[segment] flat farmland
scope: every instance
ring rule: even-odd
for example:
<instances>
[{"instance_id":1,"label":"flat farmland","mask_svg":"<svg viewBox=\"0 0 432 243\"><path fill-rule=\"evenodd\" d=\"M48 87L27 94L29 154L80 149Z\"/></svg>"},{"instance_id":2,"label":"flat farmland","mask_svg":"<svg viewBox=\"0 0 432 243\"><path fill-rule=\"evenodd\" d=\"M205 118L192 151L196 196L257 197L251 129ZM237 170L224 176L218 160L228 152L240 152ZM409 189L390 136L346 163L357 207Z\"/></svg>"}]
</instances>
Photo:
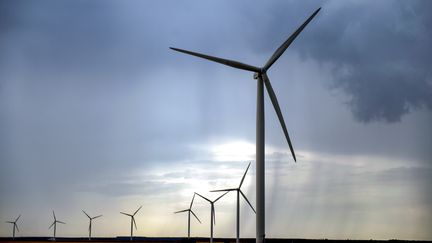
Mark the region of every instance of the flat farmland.
<instances>
[{"instance_id":1,"label":"flat farmland","mask_svg":"<svg viewBox=\"0 0 432 243\"><path fill-rule=\"evenodd\" d=\"M432 241L422 241L400 240L346 240L324 239L310 239L270 238L266 239L266 243L432 243ZM209 238L199 237L188 238L178 237L159 238L157 237L134 237L133 242L140 243L209 243ZM14 239L7 237L2 237L0 240L1 243L15 243L19 242L26 243L41 243L54 242L51 237L18 237ZM114 238L92 238L91 242L98 243L106 243L111 242L115 243L124 242L131 242L128 237L118 237ZM61 238L57 238L55 242L78 243L89 242L88 238L69 238L63 237ZM236 242L235 238L214 238L214 243L234 243ZM241 243L254 243L256 238L245 238L240 240Z\"/></svg>"}]
</instances>

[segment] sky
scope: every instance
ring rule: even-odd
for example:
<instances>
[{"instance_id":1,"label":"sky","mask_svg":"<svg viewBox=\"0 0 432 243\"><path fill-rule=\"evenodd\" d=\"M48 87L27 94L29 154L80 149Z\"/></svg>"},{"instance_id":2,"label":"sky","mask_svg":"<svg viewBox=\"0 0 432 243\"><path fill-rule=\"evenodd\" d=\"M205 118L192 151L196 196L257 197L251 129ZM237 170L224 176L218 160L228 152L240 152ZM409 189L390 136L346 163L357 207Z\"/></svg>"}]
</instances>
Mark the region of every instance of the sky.
<instances>
[{"instance_id":1,"label":"sky","mask_svg":"<svg viewBox=\"0 0 432 243\"><path fill-rule=\"evenodd\" d=\"M136 218L138 228L136 236L187 236L187 215L172 213L187 208L195 191L213 199L220 195L209 190L238 186L248 162L252 163L242 189L255 206L255 136L256 84L253 74L172 51L172 46L235 60L262 67L280 44L318 8L323 8L268 72L288 128L298 160L295 164L269 98L265 94L266 164L266 237L285 237L351 239L432 239L432 72L430 67L432 52L432 1L377 1L228 1L110 1L0 0L0 221L12 220L21 214L18 236L49 236L53 209L58 219L68 223L57 228L57 236L87 236L88 220L81 210L93 215L104 214L93 225L93 236L125 236L129 234L129 219L118 212L132 212L143 205ZM235 193L229 193L216 203L215 237L235 237ZM193 208L203 224L192 220L191 236L209 236L210 204L196 197ZM245 201L241 201L241 237L255 237L255 216ZM0 236L10 236L10 224L0 223Z\"/></svg>"}]
</instances>

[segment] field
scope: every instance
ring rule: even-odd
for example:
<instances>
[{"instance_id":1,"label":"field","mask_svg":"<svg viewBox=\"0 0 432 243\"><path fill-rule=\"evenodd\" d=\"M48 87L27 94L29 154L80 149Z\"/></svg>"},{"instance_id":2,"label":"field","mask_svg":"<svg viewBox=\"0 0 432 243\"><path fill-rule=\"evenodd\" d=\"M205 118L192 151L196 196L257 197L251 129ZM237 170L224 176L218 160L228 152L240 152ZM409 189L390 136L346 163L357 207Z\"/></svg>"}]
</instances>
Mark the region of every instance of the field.
<instances>
[{"instance_id":1,"label":"field","mask_svg":"<svg viewBox=\"0 0 432 243\"><path fill-rule=\"evenodd\" d=\"M272 238L266 239L266 243L336 243L407 243L411 242L418 243L432 243L432 241L420 241L398 240L339 240L317 239L279 239ZM209 238L194 237L189 239L180 237L163 238L151 237L134 237L133 242L141 243L205 243L209 242ZM0 240L1 243L12 243L16 242L31 243L42 243L51 242L53 238L47 237L18 237L14 240L8 237L2 237ZM130 242L129 237L117 237L115 238L93 238L91 242L99 243L115 242ZM88 238L57 238L56 241L59 242L76 243L89 242ZM237 241L233 238L214 238L214 243L234 243ZM256 238L245 238L241 239L241 243L254 243Z\"/></svg>"}]
</instances>

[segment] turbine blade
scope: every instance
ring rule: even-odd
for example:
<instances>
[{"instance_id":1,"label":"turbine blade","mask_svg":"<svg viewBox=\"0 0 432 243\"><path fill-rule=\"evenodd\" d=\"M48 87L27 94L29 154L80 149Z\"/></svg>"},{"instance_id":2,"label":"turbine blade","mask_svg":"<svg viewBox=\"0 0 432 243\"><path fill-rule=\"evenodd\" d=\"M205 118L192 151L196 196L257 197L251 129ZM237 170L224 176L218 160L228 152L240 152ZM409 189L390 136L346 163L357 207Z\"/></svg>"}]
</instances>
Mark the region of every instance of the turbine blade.
<instances>
[{"instance_id":1,"label":"turbine blade","mask_svg":"<svg viewBox=\"0 0 432 243\"><path fill-rule=\"evenodd\" d=\"M255 214L256 212L252 205L244 194L241 190L239 190L241 194L249 205L254 212Z\"/></svg>"},{"instance_id":2,"label":"turbine blade","mask_svg":"<svg viewBox=\"0 0 432 243\"><path fill-rule=\"evenodd\" d=\"M53 226L55 226L53 225L57 222L55 220L48 229L49 229Z\"/></svg>"},{"instance_id":3,"label":"turbine blade","mask_svg":"<svg viewBox=\"0 0 432 243\"><path fill-rule=\"evenodd\" d=\"M21 215L19 215L14 222L16 223L19 219Z\"/></svg>"},{"instance_id":4,"label":"turbine blade","mask_svg":"<svg viewBox=\"0 0 432 243\"><path fill-rule=\"evenodd\" d=\"M123 212L120 212L120 213L125 215L128 216L133 217L131 216L133 215L129 214Z\"/></svg>"},{"instance_id":5,"label":"turbine blade","mask_svg":"<svg viewBox=\"0 0 432 243\"><path fill-rule=\"evenodd\" d=\"M230 188L232 189L227 189L213 190L209 191L212 192L221 192L225 191L229 192L230 191L234 191L238 189L236 188Z\"/></svg>"},{"instance_id":6,"label":"turbine blade","mask_svg":"<svg viewBox=\"0 0 432 243\"><path fill-rule=\"evenodd\" d=\"M193 214L193 215L199 222L200 224L201 222L199 218L198 218L192 210L189 211Z\"/></svg>"},{"instance_id":7,"label":"turbine blade","mask_svg":"<svg viewBox=\"0 0 432 243\"><path fill-rule=\"evenodd\" d=\"M62 224L66 224L66 223L61 221L57 221L57 222Z\"/></svg>"},{"instance_id":8,"label":"turbine blade","mask_svg":"<svg viewBox=\"0 0 432 243\"><path fill-rule=\"evenodd\" d=\"M10 221L6 221L4 222L14 224L14 222Z\"/></svg>"},{"instance_id":9,"label":"turbine blade","mask_svg":"<svg viewBox=\"0 0 432 243\"><path fill-rule=\"evenodd\" d=\"M195 196L195 192L191 201L189 209L193 208L192 207Z\"/></svg>"},{"instance_id":10,"label":"turbine blade","mask_svg":"<svg viewBox=\"0 0 432 243\"><path fill-rule=\"evenodd\" d=\"M133 215L137 215L136 214L142 207L141 205L135 212Z\"/></svg>"},{"instance_id":11,"label":"turbine blade","mask_svg":"<svg viewBox=\"0 0 432 243\"><path fill-rule=\"evenodd\" d=\"M137 229L137 225L134 217L132 217L134 226L135 226L136 231Z\"/></svg>"},{"instance_id":12,"label":"turbine blade","mask_svg":"<svg viewBox=\"0 0 432 243\"><path fill-rule=\"evenodd\" d=\"M185 212L189 211L189 209L184 209L186 210L182 210L174 212L174 214Z\"/></svg>"},{"instance_id":13,"label":"turbine blade","mask_svg":"<svg viewBox=\"0 0 432 243\"><path fill-rule=\"evenodd\" d=\"M56 218L54 210L53 209L53 215L55 221L56 219Z\"/></svg>"},{"instance_id":14,"label":"turbine blade","mask_svg":"<svg viewBox=\"0 0 432 243\"><path fill-rule=\"evenodd\" d=\"M239 188L241 188L241 187L246 175L251 164L251 162L249 162L248 166L242 178L240 183Z\"/></svg>"},{"instance_id":15,"label":"turbine blade","mask_svg":"<svg viewBox=\"0 0 432 243\"><path fill-rule=\"evenodd\" d=\"M270 82L270 81L266 74L265 73L261 75L263 77L266 88L278 117L283 130L285 136L292 154L295 162L296 158L292 144L287 130L283 116L275 94Z\"/></svg>"},{"instance_id":16,"label":"turbine blade","mask_svg":"<svg viewBox=\"0 0 432 243\"><path fill-rule=\"evenodd\" d=\"M214 203L220 199L228 193L230 191L226 191L225 193L220 196L215 200L214 199Z\"/></svg>"},{"instance_id":17,"label":"turbine blade","mask_svg":"<svg viewBox=\"0 0 432 243\"><path fill-rule=\"evenodd\" d=\"M18 224L13 224L15 225L13 226L17 228L16 229L19 233L19 229L17 225Z\"/></svg>"},{"instance_id":18,"label":"turbine blade","mask_svg":"<svg viewBox=\"0 0 432 243\"><path fill-rule=\"evenodd\" d=\"M194 193L196 194L202 198L206 200L211 203L211 200L203 196L198 193Z\"/></svg>"},{"instance_id":19,"label":"turbine blade","mask_svg":"<svg viewBox=\"0 0 432 243\"><path fill-rule=\"evenodd\" d=\"M104 215L99 215L97 216L96 216L90 219L95 219L103 216Z\"/></svg>"},{"instance_id":20,"label":"turbine blade","mask_svg":"<svg viewBox=\"0 0 432 243\"><path fill-rule=\"evenodd\" d=\"M90 220L91 218L83 209L82 211Z\"/></svg>"},{"instance_id":21,"label":"turbine blade","mask_svg":"<svg viewBox=\"0 0 432 243\"><path fill-rule=\"evenodd\" d=\"M206 59L212 61L229 66L239 69L255 72L261 72L260 68L232 60L224 59L207 55L194 52L181 49L172 47L170 47L170 49L187 54Z\"/></svg>"},{"instance_id":22,"label":"turbine blade","mask_svg":"<svg viewBox=\"0 0 432 243\"><path fill-rule=\"evenodd\" d=\"M318 8L299 28L277 49L267 62L263 68L265 71L269 69L273 64L284 52L290 45L294 40L301 32L306 26L315 16L320 10L322 8Z\"/></svg>"}]
</instances>

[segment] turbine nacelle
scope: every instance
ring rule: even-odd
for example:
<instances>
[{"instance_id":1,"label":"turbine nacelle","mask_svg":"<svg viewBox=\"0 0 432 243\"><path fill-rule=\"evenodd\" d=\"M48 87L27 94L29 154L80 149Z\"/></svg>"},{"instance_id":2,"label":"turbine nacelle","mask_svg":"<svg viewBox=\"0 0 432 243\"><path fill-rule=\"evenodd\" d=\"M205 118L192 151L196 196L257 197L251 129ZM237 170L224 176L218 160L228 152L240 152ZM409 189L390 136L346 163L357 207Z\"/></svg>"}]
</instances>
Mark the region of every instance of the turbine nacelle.
<instances>
[{"instance_id":1,"label":"turbine nacelle","mask_svg":"<svg viewBox=\"0 0 432 243\"><path fill-rule=\"evenodd\" d=\"M254 79L258 79L261 75L262 74L257 72L255 73L254 73L253 77Z\"/></svg>"}]
</instances>

